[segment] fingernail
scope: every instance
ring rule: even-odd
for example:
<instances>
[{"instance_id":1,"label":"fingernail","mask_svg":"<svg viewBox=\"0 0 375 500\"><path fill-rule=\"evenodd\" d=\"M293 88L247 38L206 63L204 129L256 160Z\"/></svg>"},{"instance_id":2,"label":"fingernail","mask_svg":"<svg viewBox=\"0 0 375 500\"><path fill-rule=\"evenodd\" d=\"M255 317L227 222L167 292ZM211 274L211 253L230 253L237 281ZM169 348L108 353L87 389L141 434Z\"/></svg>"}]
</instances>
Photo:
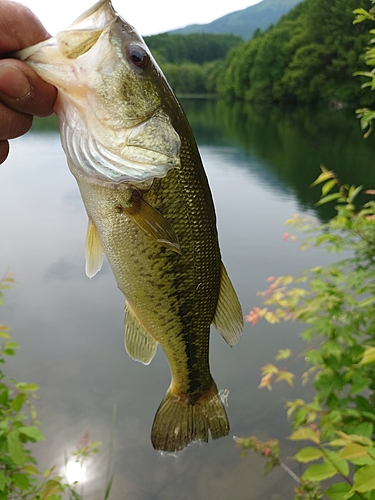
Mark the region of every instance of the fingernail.
<instances>
[{"instance_id":1,"label":"fingernail","mask_svg":"<svg viewBox=\"0 0 375 500\"><path fill-rule=\"evenodd\" d=\"M0 66L0 92L5 95L13 99L22 99L28 96L31 91L30 83L27 77L21 70L14 66L10 64L4 64Z\"/></svg>"}]
</instances>

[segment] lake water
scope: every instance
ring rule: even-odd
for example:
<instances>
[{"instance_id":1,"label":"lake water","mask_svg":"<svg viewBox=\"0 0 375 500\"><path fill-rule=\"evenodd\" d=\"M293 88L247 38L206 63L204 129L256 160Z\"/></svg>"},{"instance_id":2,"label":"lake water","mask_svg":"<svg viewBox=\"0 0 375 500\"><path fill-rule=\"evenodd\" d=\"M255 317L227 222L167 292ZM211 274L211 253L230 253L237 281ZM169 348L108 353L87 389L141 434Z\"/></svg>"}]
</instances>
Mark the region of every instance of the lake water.
<instances>
[{"instance_id":1,"label":"lake water","mask_svg":"<svg viewBox=\"0 0 375 500\"><path fill-rule=\"evenodd\" d=\"M115 477L110 498L133 500L160 499L215 500L288 500L293 497L293 482L280 468L263 477L263 459L252 453L241 459L232 436L256 435L262 439L273 437L282 440L284 460L298 473L298 466L287 458L295 454L295 444L285 440L291 430L286 420L285 403L288 399L311 396L311 389L302 389L298 380L294 389L281 384L272 393L258 389L261 367L273 359L279 348L291 347L296 354L304 347L298 336L300 325L246 325L240 343L232 350L214 330L211 336L210 356L213 376L221 389L229 389L228 414L231 425L230 436L207 444L191 446L177 457L163 456L153 450L150 441L150 431L155 412L169 384L169 368L160 347L152 363L146 367L128 358L123 345L123 297L117 288L108 263L92 281L84 274L84 246L87 220L75 180L68 171L57 132L35 131L12 142L10 158L0 167L0 272L13 271L16 281L13 290L6 293L6 304L1 310L1 322L8 324L21 349L6 365L7 374L23 381L35 382L41 386L37 407L46 441L35 448L40 467L62 466L64 453L73 451L83 434L89 430L91 439L103 442L100 453L88 463L84 498L95 500L103 499L113 407L117 406L113 463ZM267 288L266 280L269 275L297 274L304 268L328 262L328 256L321 250L299 251L297 242L283 241L284 223L293 213L310 214L325 219L331 215L330 208L313 209L320 189L308 187L319 173L320 163L336 171L342 181L375 188L374 137L364 141L353 111L313 112L297 109L228 107L215 101L183 101L199 145L215 201L223 259L242 303L244 314L261 303L255 292ZM303 366L295 365L296 372L301 372Z\"/></svg>"}]
</instances>

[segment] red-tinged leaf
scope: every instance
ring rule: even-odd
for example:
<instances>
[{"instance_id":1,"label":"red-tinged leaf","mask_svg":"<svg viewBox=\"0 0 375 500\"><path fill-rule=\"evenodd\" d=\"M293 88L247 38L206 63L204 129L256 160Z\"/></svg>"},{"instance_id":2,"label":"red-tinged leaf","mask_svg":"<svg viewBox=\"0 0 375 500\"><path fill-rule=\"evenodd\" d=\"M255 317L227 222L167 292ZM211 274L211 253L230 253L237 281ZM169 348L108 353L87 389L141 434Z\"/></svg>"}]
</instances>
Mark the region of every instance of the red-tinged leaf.
<instances>
[{"instance_id":1,"label":"red-tinged leaf","mask_svg":"<svg viewBox=\"0 0 375 500\"><path fill-rule=\"evenodd\" d=\"M264 375L261 380L259 385L258 386L260 389L265 387L269 390L272 391L271 380L273 376L272 374L266 374L268 375Z\"/></svg>"},{"instance_id":2,"label":"red-tinged leaf","mask_svg":"<svg viewBox=\"0 0 375 500\"><path fill-rule=\"evenodd\" d=\"M268 364L262 367L262 374L278 374L279 370L276 366L270 363L268 363Z\"/></svg>"},{"instance_id":3,"label":"red-tinged leaf","mask_svg":"<svg viewBox=\"0 0 375 500\"><path fill-rule=\"evenodd\" d=\"M294 384L293 380L295 376L293 373L286 371L280 370L276 379L277 382L283 381L283 380L287 382L292 388Z\"/></svg>"}]
</instances>

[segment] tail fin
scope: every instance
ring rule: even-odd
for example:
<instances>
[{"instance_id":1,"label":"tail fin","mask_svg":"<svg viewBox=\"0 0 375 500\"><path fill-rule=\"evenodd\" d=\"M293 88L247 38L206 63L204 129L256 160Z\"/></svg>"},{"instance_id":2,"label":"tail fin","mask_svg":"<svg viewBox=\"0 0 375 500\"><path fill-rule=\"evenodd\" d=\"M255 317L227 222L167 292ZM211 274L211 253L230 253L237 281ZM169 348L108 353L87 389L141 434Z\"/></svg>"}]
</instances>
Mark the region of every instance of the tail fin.
<instances>
[{"instance_id":1,"label":"tail fin","mask_svg":"<svg viewBox=\"0 0 375 500\"><path fill-rule=\"evenodd\" d=\"M156 413L152 429L151 440L154 448L161 451L174 452L181 450L191 442L196 441L201 441L208 442L209 430L213 440L228 435L229 431L229 422L223 405L214 383L212 389L203 394L194 404L190 403L187 396L173 394L168 390Z\"/></svg>"}]
</instances>

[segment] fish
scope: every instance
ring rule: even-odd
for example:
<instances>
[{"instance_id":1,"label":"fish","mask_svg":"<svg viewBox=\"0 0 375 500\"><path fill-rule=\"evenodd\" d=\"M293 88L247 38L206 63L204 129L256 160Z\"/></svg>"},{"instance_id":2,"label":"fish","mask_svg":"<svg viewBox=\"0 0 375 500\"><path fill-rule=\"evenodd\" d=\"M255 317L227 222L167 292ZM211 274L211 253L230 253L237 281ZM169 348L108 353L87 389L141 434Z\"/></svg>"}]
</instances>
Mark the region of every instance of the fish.
<instances>
[{"instance_id":1,"label":"fish","mask_svg":"<svg viewBox=\"0 0 375 500\"><path fill-rule=\"evenodd\" d=\"M222 399L210 371L209 358L210 327L211 323L231 347L239 341L243 327L243 316L239 301L221 258L213 199L198 149L190 126L180 104L141 36L114 9L110 0L100 0L66 29L54 37L13 54L37 72L39 76L56 87L58 94L54 109L58 119L62 144L70 171L76 179L88 217L85 251L86 273L91 279L101 268L105 254L118 286L125 296L124 343L130 357L146 365L151 362L160 343L169 363L171 374L171 383L155 415L151 432L151 443L156 450L174 453L197 441L208 442L209 434L213 440L229 434L229 423Z\"/></svg>"}]
</instances>

